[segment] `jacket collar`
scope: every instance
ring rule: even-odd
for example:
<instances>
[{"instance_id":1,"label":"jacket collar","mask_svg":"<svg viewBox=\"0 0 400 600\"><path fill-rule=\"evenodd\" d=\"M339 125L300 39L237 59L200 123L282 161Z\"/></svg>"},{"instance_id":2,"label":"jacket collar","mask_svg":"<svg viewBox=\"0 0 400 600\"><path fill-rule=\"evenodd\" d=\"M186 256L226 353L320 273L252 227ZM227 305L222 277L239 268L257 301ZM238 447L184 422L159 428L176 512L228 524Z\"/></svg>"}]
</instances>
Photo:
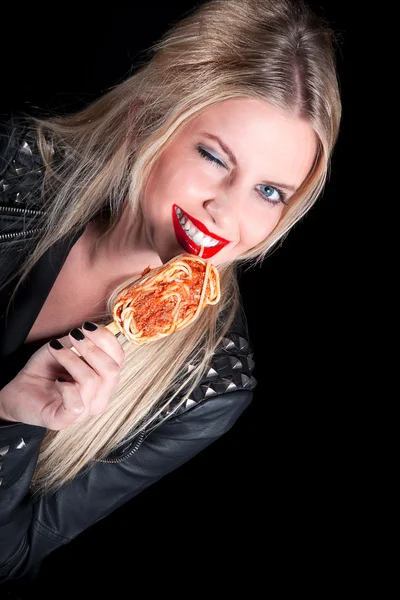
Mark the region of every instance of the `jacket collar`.
<instances>
[{"instance_id":1,"label":"jacket collar","mask_svg":"<svg viewBox=\"0 0 400 600\"><path fill-rule=\"evenodd\" d=\"M0 356L6 356L14 352L23 344L47 298L66 259L72 247L83 233L84 227L80 230L55 244L43 255L30 272L24 282L19 288L8 312L7 319L4 313L13 289L12 284L0 292Z\"/></svg>"}]
</instances>

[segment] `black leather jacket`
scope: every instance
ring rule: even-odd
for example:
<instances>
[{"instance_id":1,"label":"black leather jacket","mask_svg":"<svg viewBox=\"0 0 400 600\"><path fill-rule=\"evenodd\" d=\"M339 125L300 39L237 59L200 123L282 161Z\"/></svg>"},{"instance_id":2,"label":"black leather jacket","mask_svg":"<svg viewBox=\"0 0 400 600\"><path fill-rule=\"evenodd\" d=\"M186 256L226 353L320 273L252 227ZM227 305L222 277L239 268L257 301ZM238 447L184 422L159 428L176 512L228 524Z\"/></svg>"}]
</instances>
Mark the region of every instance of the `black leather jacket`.
<instances>
[{"instance_id":1,"label":"black leather jacket","mask_svg":"<svg viewBox=\"0 0 400 600\"><path fill-rule=\"evenodd\" d=\"M34 571L45 556L65 544L158 480L187 461L229 430L251 401L255 382L252 376L253 363L243 319L238 318L222 345L216 352L200 384L178 411L171 414L168 420L147 435L142 434L109 455L105 461L97 462L87 475L75 479L54 495L34 501L28 489L46 429L21 423L0 425L0 581L19 579ZM0 131L0 243L6 251L0 255L0 272L2 276L12 272L29 251L29 237L41 208L38 190L42 174L42 165L32 134L17 121L7 121ZM68 254L69 249L82 232L78 232L69 239L54 246L33 270L18 295L6 324L3 312L12 286L0 292L0 388L12 379L35 350L35 345L23 343L43 304ZM9 239L21 240L11 253L6 250Z\"/></svg>"}]
</instances>

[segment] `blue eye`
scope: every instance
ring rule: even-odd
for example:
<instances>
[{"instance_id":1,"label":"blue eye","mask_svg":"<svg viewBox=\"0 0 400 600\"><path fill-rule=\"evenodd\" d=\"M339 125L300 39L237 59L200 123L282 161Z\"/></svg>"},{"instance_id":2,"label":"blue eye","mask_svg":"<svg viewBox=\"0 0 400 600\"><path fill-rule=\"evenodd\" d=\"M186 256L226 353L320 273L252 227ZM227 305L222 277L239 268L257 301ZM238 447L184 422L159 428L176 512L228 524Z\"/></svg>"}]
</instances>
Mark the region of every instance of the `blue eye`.
<instances>
[{"instance_id":1,"label":"blue eye","mask_svg":"<svg viewBox=\"0 0 400 600\"><path fill-rule=\"evenodd\" d=\"M282 201L286 205L285 198L285 194L282 190L278 190L277 188L265 184L261 184L260 188L264 188L264 192L260 190L262 195L266 201L273 205L278 204Z\"/></svg>"}]
</instances>

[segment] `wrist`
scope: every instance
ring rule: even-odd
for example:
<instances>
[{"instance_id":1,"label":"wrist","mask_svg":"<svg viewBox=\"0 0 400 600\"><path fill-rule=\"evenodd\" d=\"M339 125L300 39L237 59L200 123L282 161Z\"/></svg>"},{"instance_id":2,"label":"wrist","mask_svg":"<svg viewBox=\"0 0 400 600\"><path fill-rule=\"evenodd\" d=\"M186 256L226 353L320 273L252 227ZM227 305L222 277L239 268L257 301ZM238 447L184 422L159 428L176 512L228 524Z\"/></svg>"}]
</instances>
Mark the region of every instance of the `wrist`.
<instances>
[{"instance_id":1,"label":"wrist","mask_svg":"<svg viewBox=\"0 0 400 600\"><path fill-rule=\"evenodd\" d=\"M4 412L3 407L3 401L5 393L4 391L5 389L4 387L0 392L0 425L10 425L19 422L14 419L10 418L10 416Z\"/></svg>"}]
</instances>

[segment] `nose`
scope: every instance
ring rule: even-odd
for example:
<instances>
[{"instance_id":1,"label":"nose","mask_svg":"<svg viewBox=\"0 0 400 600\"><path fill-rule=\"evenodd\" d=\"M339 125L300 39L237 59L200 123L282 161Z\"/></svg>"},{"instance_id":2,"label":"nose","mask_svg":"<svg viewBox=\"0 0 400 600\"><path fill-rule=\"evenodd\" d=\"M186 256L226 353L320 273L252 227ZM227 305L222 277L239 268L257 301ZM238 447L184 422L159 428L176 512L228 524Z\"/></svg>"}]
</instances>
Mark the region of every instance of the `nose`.
<instances>
[{"instance_id":1,"label":"nose","mask_svg":"<svg viewBox=\"0 0 400 600\"><path fill-rule=\"evenodd\" d=\"M239 220L238 218L239 214L238 202L235 202L233 198L229 199L227 195L220 199L220 197L208 200L204 202L204 208L210 216L214 223L222 233L230 233L230 236L235 235Z\"/></svg>"}]
</instances>

